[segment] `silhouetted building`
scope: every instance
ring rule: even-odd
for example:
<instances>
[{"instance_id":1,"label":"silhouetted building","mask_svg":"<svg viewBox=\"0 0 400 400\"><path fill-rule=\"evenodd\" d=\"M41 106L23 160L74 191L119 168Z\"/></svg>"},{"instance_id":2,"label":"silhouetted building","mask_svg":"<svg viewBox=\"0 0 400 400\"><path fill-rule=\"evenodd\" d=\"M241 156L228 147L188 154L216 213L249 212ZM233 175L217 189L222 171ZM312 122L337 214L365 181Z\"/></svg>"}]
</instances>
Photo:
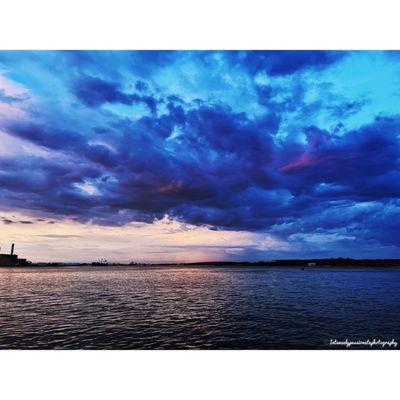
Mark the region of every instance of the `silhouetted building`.
<instances>
[{"instance_id":1,"label":"silhouetted building","mask_svg":"<svg viewBox=\"0 0 400 400\"><path fill-rule=\"evenodd\" d=\"M14 252L15 244L14 246L14 242L11 247L11 250L10 254L0 254L0 266L20 266L27 265L29 264L26 259L22 259L17 256Z\"/></svg>"}]
</instances>

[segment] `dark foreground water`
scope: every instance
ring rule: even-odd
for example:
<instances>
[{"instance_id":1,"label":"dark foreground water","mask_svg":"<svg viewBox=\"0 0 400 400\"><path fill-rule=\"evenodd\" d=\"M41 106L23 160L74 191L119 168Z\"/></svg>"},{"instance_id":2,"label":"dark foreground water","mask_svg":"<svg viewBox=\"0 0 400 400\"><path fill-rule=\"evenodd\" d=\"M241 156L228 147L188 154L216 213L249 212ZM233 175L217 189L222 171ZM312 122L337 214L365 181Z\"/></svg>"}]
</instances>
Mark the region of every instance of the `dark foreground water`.
<instances>
[{"instance_id":1,"label":"dark foreground water","mask_svg":"<svg viewBox=\"0 0 400 400\"><path fill-rule=\"evenodd\" d=\"M400 343L400 269L306 268L303 272L300 268L242 267L225 268L147 267L81 267L49 268L0 269L0 349L290 349L345 348L330 345L330 339L345 340L394 339Z\"/></svg>"}]
</instances>

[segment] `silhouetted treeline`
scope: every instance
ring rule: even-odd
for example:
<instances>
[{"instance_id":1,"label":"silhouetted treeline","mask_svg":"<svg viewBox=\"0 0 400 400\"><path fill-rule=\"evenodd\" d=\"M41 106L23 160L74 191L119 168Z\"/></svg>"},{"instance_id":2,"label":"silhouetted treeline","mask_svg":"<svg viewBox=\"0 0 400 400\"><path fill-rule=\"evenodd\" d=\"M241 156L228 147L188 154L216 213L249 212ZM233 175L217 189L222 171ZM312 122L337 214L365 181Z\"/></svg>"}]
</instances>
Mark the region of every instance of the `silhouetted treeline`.
<instances>
[{"instance_id":1,"label":"silhouetted treeline","mask_svg":"<svg viewBox=\"0 0 400 400\"><path fill-rule=\"evenodd\" d=\"M134 262L126 263L115 263L99 264L104 267L117 266L134 266L138 267L147 266L168 265L185 266L259 266L277 266L316 267L330 267L334 266L343 267L400 267L400 259L361 259L343 258L308 259L285 259L268 261L246 262L241 261L236 262L224 261L195 262L191 263L165 263L161 264L151 263L138 263ZM30 263L29 266L40 267L71 266L96 266L98 263L71 263L50 262L46 263ZM15 265L16 266L20 266L23 264Z\"/></svg>"},{"instance_id":2,"label":"silhouetted treeline","mask_svg":"<svg viewBox=\"0 0 400 400\"><path fill-rule=\"evenodd\" d=\"M207 262L185 263L180 265L197 265L230 266L279 266L340 266L363 267L377 267L400 266L400 259L359 259L345 258L340 257L340 258L309 259L286 259L269 261L247 262Z\"/></svg>"}]
</instances>

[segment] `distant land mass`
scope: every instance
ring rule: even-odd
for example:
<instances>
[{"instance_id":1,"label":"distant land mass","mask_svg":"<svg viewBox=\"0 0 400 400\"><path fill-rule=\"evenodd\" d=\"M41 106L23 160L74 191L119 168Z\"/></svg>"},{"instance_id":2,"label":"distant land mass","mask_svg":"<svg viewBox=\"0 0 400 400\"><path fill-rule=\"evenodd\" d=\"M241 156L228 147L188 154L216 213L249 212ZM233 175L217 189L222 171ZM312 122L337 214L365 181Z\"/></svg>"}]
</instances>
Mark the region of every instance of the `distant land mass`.
<instances>
[{"instance_id":1,"label":"distant land mass","mask_svg":"<svg viewBox=\"0 0 400 400\"><path fill-rule=\"evenodd\" d=\"M400 267L400 259L355 259L338 257L340 258L306 259L285 259L266 261L259 261L255 262L247 261L210 261L182 263L139 263L135 262L125 263L109 263L105 261L101 262L84 263L42 262L35 263L31 262L18 263L14 265L7 264L3 266L0 258L0 267L50 267L73 266L100 266L104 267L113 266L129 266L134 267L157 266L161 265L166 266L182 266L193 267L197 266L231 267L239 266L260 267L333 267Z\"/></svg>"},{"instance_id":2,"label":"distant land mass","mask_svg":"<svg viewBox=\"0 0 400 400\"><path fill-rule=\"evenodd\" d=\"M227 266L280 266L322 266L337 266L360 267L377 267L400 266L400 259L355 259L338 257L340 258L307 259L286 259L266 261L250 262L209 262L185 263L182 265L204 265Z\"/></svg>"}]
</instances>

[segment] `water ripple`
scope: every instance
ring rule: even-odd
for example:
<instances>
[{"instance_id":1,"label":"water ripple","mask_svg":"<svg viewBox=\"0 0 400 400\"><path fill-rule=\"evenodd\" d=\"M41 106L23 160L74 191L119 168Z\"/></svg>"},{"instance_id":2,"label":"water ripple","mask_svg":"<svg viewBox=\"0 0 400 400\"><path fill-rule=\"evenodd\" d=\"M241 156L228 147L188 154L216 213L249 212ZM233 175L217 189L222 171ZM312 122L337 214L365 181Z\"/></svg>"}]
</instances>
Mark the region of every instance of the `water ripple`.
<instances>
[{"instance_id":1,"label":"water ripple","mask_svg":"<svg viewBox=\"0 0 400 400\"><path fill-rule=\"evenodd\" d=\"M327 348L330 338L366 339L371 338L400 339L400 269L313 269L302 271L297 268L180 268L176 267L128 268L75 268L67 267L54 269L0 269L0 349L286 349Z\"/></svg>"}]
</instances>

